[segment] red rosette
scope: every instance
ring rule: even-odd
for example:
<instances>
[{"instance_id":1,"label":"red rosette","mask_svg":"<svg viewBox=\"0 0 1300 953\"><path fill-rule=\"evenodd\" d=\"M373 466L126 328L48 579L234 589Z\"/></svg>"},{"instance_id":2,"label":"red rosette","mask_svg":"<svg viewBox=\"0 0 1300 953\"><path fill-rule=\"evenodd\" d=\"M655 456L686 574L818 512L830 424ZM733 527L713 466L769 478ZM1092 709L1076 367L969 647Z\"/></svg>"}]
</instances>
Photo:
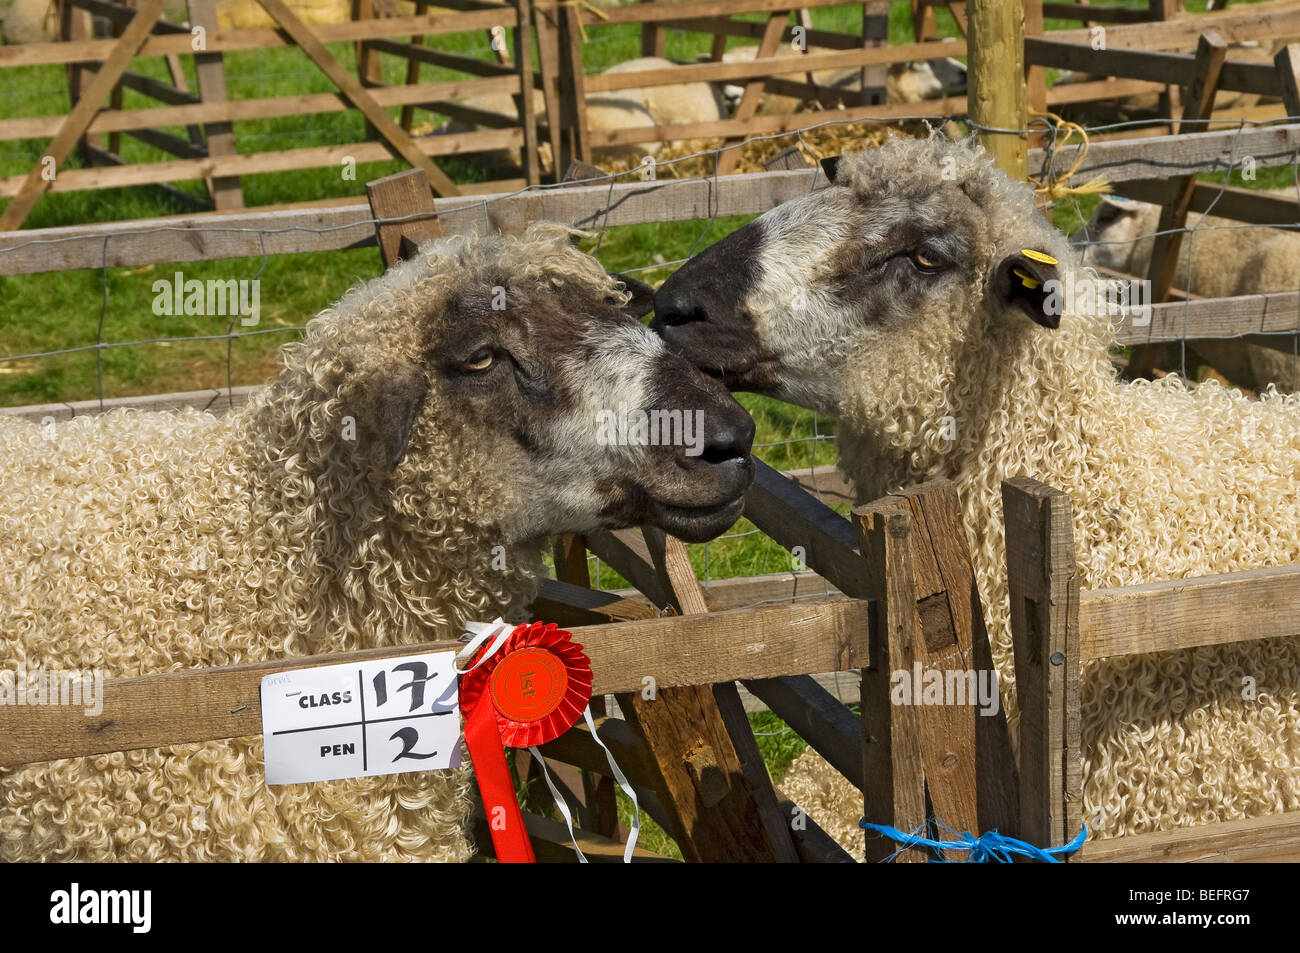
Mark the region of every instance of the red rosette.
<instances>
[{"instance_id":1,"label":"red rosette","mask_svg":"<svg viewBox=\"0 0 1300 953\"><path fill-rule=\"evenodd\" d=\"M589 660L582 651L583 646L572 641L572 634L551 623L534 622L517 627L503 645L482 664L460 677L460 704L467 720L480 703L492 705L503 744L512 747L527 747L543 744L560 736L580 719L590 700L593 677ZM491 643L484 645L470 664L476 664Z\"/></svg>"},{"instance_id":2,"label":"red rosette","mask_svg":"<svg viewBox=\"0 0 1300 953\"><path fill-rule=\"evenodd\" d=\"M498 861L532 863L535 859L507 766L503 746L524 747L550 742L573 726L582 715L590 699L592 680L590 662L567 631L559 630L555 624L535 623L518 626L496 652L484 658L491 641L476 654L473 664L484 663L460 675L459 698L465 721L465 735Z\"/></svg>"}]
</instances>

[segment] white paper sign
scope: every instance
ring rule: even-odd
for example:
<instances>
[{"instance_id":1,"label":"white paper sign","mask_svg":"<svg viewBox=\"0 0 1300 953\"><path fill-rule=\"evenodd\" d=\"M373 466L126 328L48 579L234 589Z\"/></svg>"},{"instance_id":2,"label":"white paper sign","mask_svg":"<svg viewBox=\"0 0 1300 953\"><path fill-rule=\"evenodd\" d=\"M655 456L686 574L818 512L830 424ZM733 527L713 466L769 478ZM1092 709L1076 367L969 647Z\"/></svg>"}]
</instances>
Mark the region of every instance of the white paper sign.
<instances>
[{"instance_id":1,"label":"white paper sign","mask_svg":"<svg viewBox=\"0 0 1300 953\"><path fill-rule=\"evenodd\" d=\"M453 666L455 652L443 652L385 660L317 667L265 676L260 682L266 783L272 785L394 774L460 766L460 723L457 676Z\"/></svg>"}]
</instances>

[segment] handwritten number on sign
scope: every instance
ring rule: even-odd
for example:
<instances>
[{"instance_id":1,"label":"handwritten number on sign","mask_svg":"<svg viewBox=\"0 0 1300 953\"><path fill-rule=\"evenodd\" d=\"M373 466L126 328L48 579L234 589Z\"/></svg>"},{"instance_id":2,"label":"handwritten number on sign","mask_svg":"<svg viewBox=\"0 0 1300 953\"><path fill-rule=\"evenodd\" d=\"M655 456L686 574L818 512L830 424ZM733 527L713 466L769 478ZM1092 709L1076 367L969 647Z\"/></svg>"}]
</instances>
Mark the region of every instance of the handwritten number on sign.
<instances>
[{"instance_id":1,"label":"handwritten number on sign","mask_svg":"<svg viewBox=\"0 0 1300 953\"><path fill-rule=\"evenodd\" d=\"M437 672L430 674L426 663L419 661L412 661L395 666L391 671L398 672L409 672L412 676L412 680L398 687L397 691L407 690L411 692L410 712L415 712L424 705L425 684L437 676ZM387 700L386 672L380 671L373 680L377 703L377 707L382 707Z\"/></svg>"},{"instance_id":2,"label":"handwritten number on sign","mask_svg":"<svg viewBox=\"0 0 1300 953\"><path fill-rule=\"evenodd\" d=\"M389 741L400 739L404 748L393 759L393 763L405 758L423 760L436 757L437 751L425 754L418 753L413 750L420 739L416 728L408 726L398 730L391 735Z\"/></svg>"}]
</instances>

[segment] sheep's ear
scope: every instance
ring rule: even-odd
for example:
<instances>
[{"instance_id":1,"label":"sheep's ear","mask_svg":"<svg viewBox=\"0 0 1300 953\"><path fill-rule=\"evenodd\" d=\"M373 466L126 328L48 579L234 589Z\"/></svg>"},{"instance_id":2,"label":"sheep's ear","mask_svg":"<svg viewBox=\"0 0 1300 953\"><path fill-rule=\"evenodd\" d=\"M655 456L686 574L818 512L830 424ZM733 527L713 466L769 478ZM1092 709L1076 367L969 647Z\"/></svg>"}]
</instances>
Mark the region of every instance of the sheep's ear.
<instances>
[{"instance_id":1,"label":"sheep's ear","mask_svg":"<svg viewBox=\"0 0 1300 953\"><path fill-rule=\"evenodd\" d=\"M1059 327L1062 307L1059 262L1050 255L1031 249L1025 249L1002 259L996 268L993 277L993 291L1003 306L1016 308L1044 328L1055 329Z\"/></svg>"},{"instance_id":2,"label":"sheep's ear","mask_svg":"<svg viewBox=\"0 0 1300 953\"><path fill-rule=\"evenodd\" d=\"M827 178L831 183L835 183L839 164L841 157L839 156L822 158L820 164L823 171Z\"/></svg>"},{"instance_id":3,"label":"sheep's ear","mask_svg":"<svg viewBox=\"0 0 1300 953\"><path fill-rule=\"evenodd\" d=\"M637 279L624 274L610 272L611 276L625 285L625 290L632 296L623 310L633 318L639 319L653 310L655 290L647 284Z\"/></svg>"},{"instance_id":4,"label":"sheep's ear","mask_svg":"<svg viewBox=\"0 0 1300 953\"><path fill-rule=\"evenodd\" d=\"M367 381L364 390L364 413L373 439L377 440L379 449L376 462L388 473L399 464L405 453L416 420L427 396L429 386L427 377L421 369L411 364L402 363L375 371Z\"/></svg>"}]
</instances>

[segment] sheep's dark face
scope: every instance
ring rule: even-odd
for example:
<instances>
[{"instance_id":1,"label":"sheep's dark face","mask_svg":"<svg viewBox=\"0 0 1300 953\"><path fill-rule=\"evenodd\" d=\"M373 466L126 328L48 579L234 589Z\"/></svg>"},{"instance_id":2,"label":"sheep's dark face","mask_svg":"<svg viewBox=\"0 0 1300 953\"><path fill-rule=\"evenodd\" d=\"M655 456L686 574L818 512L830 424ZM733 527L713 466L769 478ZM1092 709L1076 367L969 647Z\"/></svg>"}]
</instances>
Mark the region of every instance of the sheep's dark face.
<instances>
[{"instance_id":1,"label":"sheep's dark face","mask_svg":"<svg viewBox=\"0 0 1300 953\"><path fill-rule=\"evenodd\" d=\"M653 328L688 359L732 388L768 395L837 416L850 378L866 357L883 372L908 365L901 357L968 333L982 333L973 316L995 310L999 320L1023 322L1023 314L1052 327L1051 317L1043 315L1044 283L1056 274L1049 254L1040 262L1020 251L1043 246L1042 232L1055 234L1041 218L1018 230L1010 228L1006 196L988 168L949 144L907 140L882 148L879 156L852 159L851 174L837 176L830 165L832 184L775 208L688 261L658 290Z\"/></svg>"},{"instance_id":2,"label":"sheep's dark face","mask_svg":"<svg viewBox=\"0 0 1300 953\"><path fill-rule=\"evenodd\" d=\"M440 447L466 448L504 489L508 511L502 523L509 542L528 541L560 533L652 524L690 542L717 536L738 519L754 467L749 455L754 423L721 384L697 372L637 319L650 309L652 290L642 284L628 306L540 282L516 288L504 273L477 290L462 291L427 317L419 382L428 384L401 454L437 454Z\"/></svg>"}]
</instances>

